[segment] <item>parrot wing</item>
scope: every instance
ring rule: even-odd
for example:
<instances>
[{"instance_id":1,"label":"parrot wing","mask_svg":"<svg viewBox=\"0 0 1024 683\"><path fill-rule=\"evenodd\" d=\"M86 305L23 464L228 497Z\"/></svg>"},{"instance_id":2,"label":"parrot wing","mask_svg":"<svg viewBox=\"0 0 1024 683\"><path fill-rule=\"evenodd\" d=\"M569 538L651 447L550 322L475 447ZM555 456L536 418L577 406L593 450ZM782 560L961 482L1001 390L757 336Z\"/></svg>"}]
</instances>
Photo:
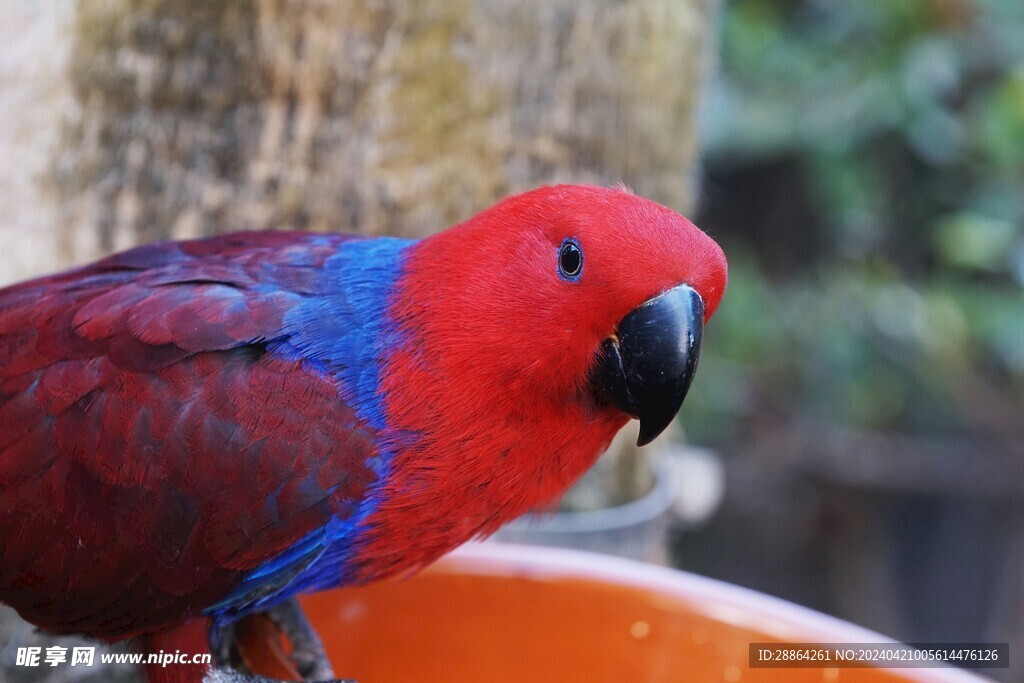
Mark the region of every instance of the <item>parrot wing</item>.
<instances>
[{"instance_id":1,"label":"parrot wing","mask_svg":"<svg viewBox=\"0 0 1024 683\"><path fill-rule=\"evenodd\" d=\"M317 533L352 517L377 475L367 464L376 454L375 434L341 398L337 380L318 363L273 350L287 341L283 320L290 310L315 292L320 267L347 237L285 233L249 233L190 242L150 244L83 268L0 290L0 600L13 605L29 620L50 629L122 637L151 631L214 605L260 567L282 555L289 559L237 598L242 604L285 584L322 552Z\"/></svg>"}]
</instances>

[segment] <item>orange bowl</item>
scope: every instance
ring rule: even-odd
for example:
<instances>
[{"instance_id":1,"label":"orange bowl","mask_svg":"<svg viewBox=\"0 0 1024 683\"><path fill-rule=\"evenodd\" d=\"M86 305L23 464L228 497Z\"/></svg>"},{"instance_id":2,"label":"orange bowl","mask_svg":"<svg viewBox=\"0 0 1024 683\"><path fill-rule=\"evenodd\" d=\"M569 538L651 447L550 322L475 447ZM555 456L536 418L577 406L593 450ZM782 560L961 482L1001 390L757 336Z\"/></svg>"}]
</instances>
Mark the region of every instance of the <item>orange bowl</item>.
<instances>
[{"instance_id":1,"label":"orange bowl","mask_svg":"<svg viewBox=\"0 0 1024 683\"><path fill-rule=\"evenodd\" d=\"M659 683L705 681L911 681L958 682L983 680L959 669L885 669L879 668L749 669L748 648L751 642L880 643L889 639L824 615L759 593L682 572L606 556L558 549L486 543L465 546L415 577L306 596L302 601L308 616L321 635L338 675L367 683L407 683L415 681L484 681L499 683L595 681ZM282 677L286 674L272 650L248 645L246 654L260 673Z\"/></svg>"}]
</instances>

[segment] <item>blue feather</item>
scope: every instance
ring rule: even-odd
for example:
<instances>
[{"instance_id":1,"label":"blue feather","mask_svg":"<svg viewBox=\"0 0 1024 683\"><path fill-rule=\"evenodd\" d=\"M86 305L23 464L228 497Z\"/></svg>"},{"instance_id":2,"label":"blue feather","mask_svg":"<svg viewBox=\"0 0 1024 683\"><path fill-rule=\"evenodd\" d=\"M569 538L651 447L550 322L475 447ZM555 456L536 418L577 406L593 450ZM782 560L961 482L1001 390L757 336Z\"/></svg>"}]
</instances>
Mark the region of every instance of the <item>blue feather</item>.
<instances>
[{"instance_id":1,"label":"blue feather","mask_svg":"<svg viewBox=\"0 0 1024 683\"><path fill-rule=\"evenodd\" d=\"M312 292L285 314L282 337L268 344L268 351L290 360L301 360L314 372L331 374L341 388L340 399L353 408L362 422L378 433L387 427L379 378L384 360L403 343L401 334L386 314L403 267L404 252L414 241L392 238L347 241L326 261ZM376 508L379 491L388 478L390 460L397 444L391 439L377 442L378 456L367 464L378 475L374 485L359 504L356 513L344 519L332 518L325 526L310 533L276 557L250 572L232 593L205 611L219 621L231 621L248 613L265 609L299 592L329 588L344 584L349 565L357 546L360 526Z\"/></svg>"}]
</instances>

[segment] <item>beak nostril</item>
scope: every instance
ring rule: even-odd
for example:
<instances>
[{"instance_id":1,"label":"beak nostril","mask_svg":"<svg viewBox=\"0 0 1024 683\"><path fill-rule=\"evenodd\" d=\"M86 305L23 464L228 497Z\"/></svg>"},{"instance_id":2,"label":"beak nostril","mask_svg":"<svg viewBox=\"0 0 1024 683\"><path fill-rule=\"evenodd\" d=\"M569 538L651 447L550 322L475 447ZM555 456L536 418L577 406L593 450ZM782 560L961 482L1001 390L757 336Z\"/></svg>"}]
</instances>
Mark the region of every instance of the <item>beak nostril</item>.
<instances>
[{"instance_id":1,"label":"beak nostril","mask_svg":"<svg viewBox=\"0 0 1024 683\"><path fill-rule=\"evenodd\" d=\"M604 405L613 405L635 418L639 418L638 408L630 392L622 361L620 349L620 341L616 332L609 337L603 340L597 363L592 369L590 379L597 401Z\"/></svg>"}]
</instances>

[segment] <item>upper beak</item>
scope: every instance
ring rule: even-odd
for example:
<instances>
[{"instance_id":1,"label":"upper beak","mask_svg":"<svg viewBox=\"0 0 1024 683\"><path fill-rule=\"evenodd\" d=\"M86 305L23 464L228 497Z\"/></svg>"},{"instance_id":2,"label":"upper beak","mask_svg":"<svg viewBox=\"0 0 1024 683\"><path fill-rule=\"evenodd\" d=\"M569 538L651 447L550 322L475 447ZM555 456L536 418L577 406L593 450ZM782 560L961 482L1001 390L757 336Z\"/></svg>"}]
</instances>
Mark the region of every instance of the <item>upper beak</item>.
<instances>
[{"instance_id":1,"label":"upper beak","mask_svg":"<svg viewBox=\"0 0 1024 683\"><path fill-rule=\"evenodd\" d=\"M614 405L641 422L637 446L649 444L671 423L681 406L695 374L698 361L704 322L704 302L694 289L684 283L649 300L625 316L617 327L616 334L602 342L600 355L591 372L591 384L599 400Z\"/></svg>"}]
</instances>

